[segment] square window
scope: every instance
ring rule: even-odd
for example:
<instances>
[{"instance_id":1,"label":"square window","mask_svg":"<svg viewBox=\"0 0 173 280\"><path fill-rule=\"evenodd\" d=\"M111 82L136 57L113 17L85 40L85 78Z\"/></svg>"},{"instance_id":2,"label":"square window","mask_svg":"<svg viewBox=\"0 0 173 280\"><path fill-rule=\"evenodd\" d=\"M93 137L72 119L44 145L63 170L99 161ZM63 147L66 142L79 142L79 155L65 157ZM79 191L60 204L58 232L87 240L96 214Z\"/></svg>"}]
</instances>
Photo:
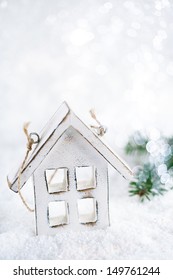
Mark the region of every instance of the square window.
<instances>
[{"instance_id":1,"label":"square window","mask_svg":"<svg viewBox=\"0 0 173 280\"><path fill-rule=\"evenodd\" d=\"M48 189L48 191L50 194L53 193L65 191L67 191L68 187L68 169L66 168L59 168L57 169L50 169L46 170L46 178Z\"/></svg>"},{"instance_id":2,"label":"square window","mask_svg":"<svg viewBox=\"0 0 173 280\"><path fill-rule=\"evenodd\" d=\"M78 209L79 222L82 223L89 223L96 222L97 220L96 202L97 201L93 198L84 198L82 199L78 199L77 203Z\"/></svg>"},{"instance_id":3,"label":"square window","mask_svg":"<svg viewBox=\"0 0 173 280\"><path fill-rule=\"evenodd\" d=\"M68 224L69 217L67 203L66 201L55 201L53 202L49 202L48 207L48 218L50 227L53 227L61 225Z\"/></svg>"},{"instance_id":4,"label":"square window","mask_svg":"<svg viewBox=\"0 0 173 280\"><path fill-rule=\"evenodd\" d=\"M96 187L95 172L95 167L93 166L87 166L85 167L76 167L76 174L77 186L77 190L82 190L94 188Z\"/></svg>"}]
</instances>

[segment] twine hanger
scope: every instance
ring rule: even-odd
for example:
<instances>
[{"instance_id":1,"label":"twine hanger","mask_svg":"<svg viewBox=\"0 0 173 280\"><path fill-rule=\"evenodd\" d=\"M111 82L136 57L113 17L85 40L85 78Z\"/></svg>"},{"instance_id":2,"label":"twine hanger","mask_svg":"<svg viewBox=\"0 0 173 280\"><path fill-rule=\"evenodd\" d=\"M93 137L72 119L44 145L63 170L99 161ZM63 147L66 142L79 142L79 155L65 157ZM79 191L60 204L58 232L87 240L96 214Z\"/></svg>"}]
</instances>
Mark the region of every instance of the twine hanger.
<instances>
[{"instance_id":1,"label":"twine hanger","mask_svg":"<svg viewBox=\"0 0 173 280\"><path fill-rule=\"evenodd\" d=\"M18 193L22 201L25 206L30 212L34 212L34 209L30 208L28 204L23 196L21 192L21 176L23 171L25 167L26 162L28 158L29 154L32 149L33 144L37 144L40 140L39 136L38 134L34 132L29 134L28 131L28 127L30 123L28 122L23 124L23 130L25 134L27 139L27 143L26 147L27 147L26 153L23 161L19 169L18 177L17 182ZM7 177L7 181L10 188L11 188L11 185ZM36 140L35 140L31 137L35 136L36 138Z\"/></svg>"},{"instance_id":2,"label":"twine hanger","mask_svg":"<svg viewBox=\"0 0 173 280\"><path fill-rule=\"evenodd\" d=\"M95 109L91 109L89 112L92 118L97 122L98 126L90 125L90 127L94 129L98 136L104 136L104 135L107 131L107 127L101 124L99 120L97 119L96 114L94 110Z\"/></svg>"}]
</instances>

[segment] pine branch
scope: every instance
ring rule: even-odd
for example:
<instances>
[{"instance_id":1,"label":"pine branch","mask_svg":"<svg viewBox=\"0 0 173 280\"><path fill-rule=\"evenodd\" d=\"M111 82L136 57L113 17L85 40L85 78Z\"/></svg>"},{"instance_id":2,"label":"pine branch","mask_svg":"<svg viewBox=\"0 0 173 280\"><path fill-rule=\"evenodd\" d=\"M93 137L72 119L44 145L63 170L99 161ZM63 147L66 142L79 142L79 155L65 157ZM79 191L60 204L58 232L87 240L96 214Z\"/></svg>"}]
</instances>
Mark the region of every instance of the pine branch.
<instances>
[{"instance_id":1,"label":"pine branch","mask_svg":"<svg viewBox=\"0 0 173 280\"><path fill-rule=\"evenodd\" d=\"M135 178L129 185L129 192L130 196L138 195L142 202L145 198L149 200L153 197L157 195L162 195L168 190L173 189L173 137L168 138L164 137L161 137L157 140L151 140L141 132L137 131L130 138L128 142L125 147L125 151L127 155L133 156L134 162L141 162L142 167L137 171ZM148 149L146 147L149 142ZM143 163L145 160L145 164ZM163 166L166 165L166 167Z\"/></svg>"},{"instance_id":2,"label":"pine branch","mask_svg":"<svg viewBox=\"0 0 173 280\"><path fill-rule=\"evenodd\" d=\"M142 202L145 198L149 200L153 196L159 195L163 195L166 190L163 184L161 184L160 179L156 171L155 166L154 166L149 163L145 164L144 164L143 168L142 168L136 173L135 180L131 182L130 183L130 188L129 192L130 196L138 195Z\"/></svg>"},{"instance_id":3,"label":"pine branch","mask_svg":"<svg viewBox=\"0 0 173 280\"><path fill-rule=\"evenodd\" d=\"M142 135L138 130L136 133L135 131L135 134L131 136L128 142L125 147L125 153L128 155L135 155L133 154L143 155L147 154L146 147L147 141L148 143L148 139L147 137Z\"/></svg>"}]
</instances>

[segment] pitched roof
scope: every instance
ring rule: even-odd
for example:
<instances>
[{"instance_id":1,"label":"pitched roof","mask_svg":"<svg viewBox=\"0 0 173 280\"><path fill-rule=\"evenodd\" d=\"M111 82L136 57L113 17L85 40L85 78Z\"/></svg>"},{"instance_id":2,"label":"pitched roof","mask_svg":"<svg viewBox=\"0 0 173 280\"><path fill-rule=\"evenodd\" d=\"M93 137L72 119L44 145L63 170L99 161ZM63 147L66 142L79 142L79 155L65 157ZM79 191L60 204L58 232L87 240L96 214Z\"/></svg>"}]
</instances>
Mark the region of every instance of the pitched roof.
<instances>
[{"instance_id":1,"label":"pitched roof","mask_svg":"<svg viewBox=\"0 0 173 280\"><path fill-rule=\"evenodd\" d=\"M91 129L78 118L70 108L66 102L63 102L62 104L50 120L43 129L39 135L40 136L40 140L33 151L28 160L22 173L21 180L21 188L38 167L61 136L66 130L67 128L71 126L79 132L98 152L102 155L104 159L116 169L123 177L127 179L131 179L133 174L131 170L125 162L114 152L102 141L98 135L94 133ZM19 168L16 173L8 175L8 180L10 183L10 187L13 191L17 192L17 181Z\"/></svg>"}]
</instances>

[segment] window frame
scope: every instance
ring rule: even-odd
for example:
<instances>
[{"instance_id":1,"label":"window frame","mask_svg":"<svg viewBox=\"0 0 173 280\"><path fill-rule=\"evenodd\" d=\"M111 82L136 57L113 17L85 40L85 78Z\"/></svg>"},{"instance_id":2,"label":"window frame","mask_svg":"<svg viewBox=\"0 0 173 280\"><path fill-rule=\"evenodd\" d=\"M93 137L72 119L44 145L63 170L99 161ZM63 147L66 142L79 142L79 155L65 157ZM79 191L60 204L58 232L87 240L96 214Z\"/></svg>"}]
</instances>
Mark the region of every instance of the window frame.
<instances>
[{"instance_id":1,"label":"window frame","mask_svg":"<svg viewBox=\"0 0 173 280\"><path fill-rule=\"evenodd\" d=\"M49 168L44 171L44 176L45 178L47 191L49 195L58 194L65 193L69 191L70 190L69 181L69 169L66 167L60 167L56 168ZM49 192L49 183L48 183L46 171L53 170L51 171L58 170L60 169L65 169L66 171L66 190L62 190L53 192Z\"/></svg>"},{"instance_id":2,"label":"window frame","mask_svg":"<svg viewBox=\"0 0 173 280\"><path fill-rule=\"evenodd\" d=\"M97 169L95 165L81 165L79 166L80 165L74 167L74 175L76 187L76 190L79 192L83 192L91 190L95 190L97 187ZM84 168L86 167L90 167L94 169L93 172L93 174L94 186L83 188L85 189L78 189L78 185L77 174L77 168Z\"/></svg>"},{"instance_id":3,"label":"window frame","mask_svg":"<svg viewBox=\"0 0 173 280\"><path fill-rule=\"evenodd\" d=\"M52 201L49 201L47 207L47 219L49 228L61 227L62 226L68 225L70 220L69 207L69 203L65 200L56 200ZM50 223L49 208L49 204L51 203L55 203L58 202L65 202L66 212L67 212L66 219L67 217L67 222L59 224L58 224L51 226Z\"/></svg>"}]
</instances>

